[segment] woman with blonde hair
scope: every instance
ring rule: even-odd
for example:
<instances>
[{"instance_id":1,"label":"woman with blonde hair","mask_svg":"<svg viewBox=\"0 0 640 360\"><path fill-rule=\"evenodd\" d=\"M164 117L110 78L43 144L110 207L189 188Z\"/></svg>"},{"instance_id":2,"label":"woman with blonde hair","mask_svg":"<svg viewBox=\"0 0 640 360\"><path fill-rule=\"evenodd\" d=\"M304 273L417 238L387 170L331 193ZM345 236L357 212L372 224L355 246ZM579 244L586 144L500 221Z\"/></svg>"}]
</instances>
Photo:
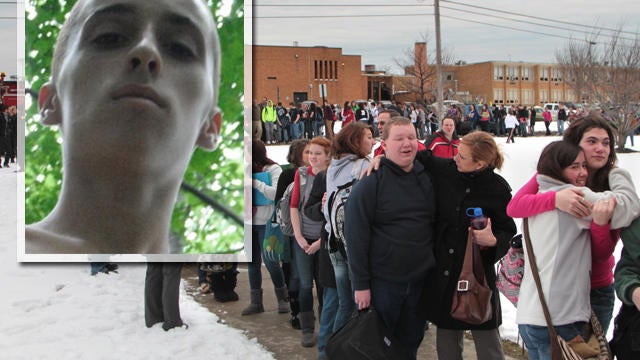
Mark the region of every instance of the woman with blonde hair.
<instances>
[{"instance_id":1,"label":"woman with blonde hair","mask_svg":"<svg viewBox=\"0 0 640 360\"><path fill-rule=\"evenodd\" d=\"M482 131L474 131L461 138L457 154L452 160L435 157L429 152L420 152L417 157L432 174L435 189L437 206L436 215L435 243L436 271L430 282L426 284L427 294L445 294L441 296L427 296L426 305L429 320L437 325L437 351L439 360L458 359L462 358L464 330L471 330L475 345L478 359L504 359L498 328L502 322L499 294L495 286L496 275L495 263L506 254L510 240L516 232L515 222L506 214L506 207L511 197L511 189L508 183L493 170L502 168L503 156L490 133ZM450 315L453 298L465 255L467 241L469 234L480 248L485 278L494 292L491 300L493 313L490 319L484 323L475 325L456 320ZM488 218L486 227L481 230L474 230L469 225L470 219L467 214L467 208L481 208L484 215Z\"/></svg>"}]
</instances>

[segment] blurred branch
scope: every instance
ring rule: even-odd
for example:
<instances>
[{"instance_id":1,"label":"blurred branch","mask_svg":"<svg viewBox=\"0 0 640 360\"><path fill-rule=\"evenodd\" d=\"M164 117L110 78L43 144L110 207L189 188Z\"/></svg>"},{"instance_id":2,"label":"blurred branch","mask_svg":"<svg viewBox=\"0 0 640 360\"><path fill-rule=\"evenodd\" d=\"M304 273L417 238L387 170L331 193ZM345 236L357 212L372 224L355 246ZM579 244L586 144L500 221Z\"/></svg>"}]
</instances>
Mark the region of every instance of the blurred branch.
<instances>
[{"instance_id":1,"label":"blurred branch","mask_svg":"<svg viewBox=\"0 0 640 360\"><path fill-rule=\"evenodd\" d=\"M232 211L221 204L215 199L205 194L193 186L184 182L180 185L182 189L192 194L215 209L221 211L224 216L233 220L239 225L243 226L243 219Z\"/></svg>"}]
</instances>

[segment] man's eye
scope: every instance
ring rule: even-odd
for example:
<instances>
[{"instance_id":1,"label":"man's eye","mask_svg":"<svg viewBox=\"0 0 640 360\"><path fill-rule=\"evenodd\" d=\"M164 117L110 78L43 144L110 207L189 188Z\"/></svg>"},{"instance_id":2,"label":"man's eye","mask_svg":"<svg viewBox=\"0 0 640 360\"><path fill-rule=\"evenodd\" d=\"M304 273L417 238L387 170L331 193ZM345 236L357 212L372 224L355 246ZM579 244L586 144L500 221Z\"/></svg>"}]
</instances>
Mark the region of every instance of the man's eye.
<instances>
[{"instance_id":1,"label":"man's eye","mask_svg":"<svg viewBox=\"0 0 640 360\"><path fill-rule=\"evenodd\" d=\"M104 33L97 36L91 42L102 47L113 47L125 42L127 38L119 33L111 32L109 33Z\"/></svg>"},{"instance_id":2,"label":"man's eye","mask_svg":"<svg viewBox=\"0 0 640 360\"><path fill-rule=\"evenodd\" d=\"M173 42L168 44L168 50L171 55L179 59L190 60L194 59L196 56L195 52L188 46L178 42Z\"/></svg>"}]
</instances>

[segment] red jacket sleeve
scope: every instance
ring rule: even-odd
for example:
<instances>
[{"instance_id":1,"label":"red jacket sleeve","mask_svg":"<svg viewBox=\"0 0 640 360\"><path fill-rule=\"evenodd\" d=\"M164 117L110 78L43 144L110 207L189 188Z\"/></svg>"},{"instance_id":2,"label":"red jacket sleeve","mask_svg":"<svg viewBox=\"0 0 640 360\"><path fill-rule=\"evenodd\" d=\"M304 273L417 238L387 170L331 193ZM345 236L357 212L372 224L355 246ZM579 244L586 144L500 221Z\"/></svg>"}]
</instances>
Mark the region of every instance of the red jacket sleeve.
<instances>
[{"instance_id":1,"label":"red jacket sleeve","mask_svg":"<svg viewBox=\"0 0 640 360\"><path fill-rule=\"evenodd\" d=\"M598 225L592 221L590 227L592 252L592 260L595 262L608 260L613 253L620 235L620 230L610 230L610 224L602 225Z\"/></svg>"}]
</instances>

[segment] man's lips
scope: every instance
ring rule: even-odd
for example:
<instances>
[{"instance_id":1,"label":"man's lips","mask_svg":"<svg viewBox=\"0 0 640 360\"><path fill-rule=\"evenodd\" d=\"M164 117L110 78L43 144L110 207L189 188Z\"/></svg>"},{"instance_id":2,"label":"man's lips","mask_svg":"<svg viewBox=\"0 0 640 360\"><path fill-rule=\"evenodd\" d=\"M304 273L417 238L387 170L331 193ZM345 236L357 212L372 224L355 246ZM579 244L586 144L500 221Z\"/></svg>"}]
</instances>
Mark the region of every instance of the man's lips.
<instances>
[{"instance_id":1,"label":"man's lips","mask_svg":"<svg viewBox=\"0 0 640 360\"><path fill-rule=\"evenodd\" d=\"M128 84L115 89L111 94L112 99L117 100L125 98L136 98L145 99L155 103L158 107L163 108L167 108L169 103L152 88L148 86L136 84Z\"/></svg>"}]
</instances>

